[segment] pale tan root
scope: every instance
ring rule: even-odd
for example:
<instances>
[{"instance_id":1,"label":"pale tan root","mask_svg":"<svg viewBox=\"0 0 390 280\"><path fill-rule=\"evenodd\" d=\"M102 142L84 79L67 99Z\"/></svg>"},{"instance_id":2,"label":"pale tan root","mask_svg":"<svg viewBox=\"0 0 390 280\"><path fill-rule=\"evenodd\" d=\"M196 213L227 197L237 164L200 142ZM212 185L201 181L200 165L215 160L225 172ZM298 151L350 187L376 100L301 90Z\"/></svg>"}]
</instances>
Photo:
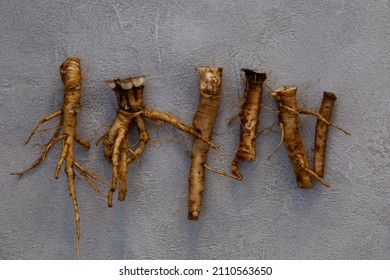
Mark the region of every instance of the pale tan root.
<instances>
[{"instance_id":1,"label":"pale tan root","mask_svg":"<svg viewBox=\"0 0 390 280\"><path fill-rule=\"evenodd\" d=\"M88 149L90 148L90 144L89 142L85 140L76 133L74 137L74 140L79 144L85 148Z\"/></svg>"},{"instance_id":2,"label":"pale tan root","mask_svg":"<svg viewBox=\"0 0 390 280\"><path fill-rule=\"evenodd\" d=\"M236 157L238 156L235 156L232 161L231 166L231 170L234 175L238 180L242 180L243 178L243 177L239 171L238 169L238 165L240 161L240 158Z\"/></svg>"},{"instance_id":3,"label":"pale tan root","mask_svg":"<svg viewBox=\"0 0 390 280\"><path fill-rule=\"evenodd\" d=\"M113 146L115 142L117 137L118 131L120 128L125 130L127 134L127 132L131 124L131 122L141 113L133 113L122 110L124 109L119 109L118 108L116 117L113 123L110 127L103 141L104 149L104 154L106 158L110 161L112 156L113 148Z\"/></svg>"},{"instance_id":4,"label":"pale tan root","mask_svg":"<svg viewBox=\"0 0 390 280\"><path fill-rule=\"evenodd\" d=\"M75 218L76 228L76 242L75 246L76 254L77 259L80 259L79 247L80 233L80 221L78 205L77 199L74 182L74 178L75 176L73 168L73 161L74 157L73 153L67 153L65 168L65 172L67 176L68 180L68 186L71 196L73 204ZM73 143L72 143L70 148L72 148L69 150L73 151Z\"/></svg>"},{"instance_id":5,"label":"pale tan root","mask_svg":"<svg viewBox=\"0 0 390 280\"><path fill-rule=\"evenodd\" d=\"M149 140L149 135L147 131L145 122L142 117L137 117L135 120L139 135L139 142L135 150L133 151L130 150L131 154L131 155L128 156L127 161L127 165L139 157L144 150Z\"/></svg>"},{"instance_id":6,"label":"pale tan root","mask_svg":"<svg viewBox=\"0 0 390 280\"><path fill-rule=\"evenodd\" d=\"M258 72L254 70L246 69L240 69L245 72L246 79L245 84L245 95L244 102L241 107L240 119L241 125L240 142L236 153L231 165L231 169L233 174L242 179L242 176L238 169L238 165L239 161L253 161L256 156L256 144L257 130L259 122L259 115L261 107L261 103L263 88L263 84L266 79L266 74Z\"/></svg>"},{"instance_id":7,"label":"pale tan root","mask_svg":"<svg viewBox=\"0 0 390 280\"><path fill-rule=\"evenodd\" d=\"M271 94L277 102L279 114L279 123L282 123L285 147L296 176L297 183L298 187L306 188L310 188L313 186L312 179L312 175L308 171L309 167L307 157L299 131L295 112L297 107L296 102L296 94L297 88L293 87L280 87Z\"/></svg>"},{"instance_id":8,"label":"pale tan root","mask_svg":"<svg viewBox=\"0 0 390 280\"><path fill-rule=\"evenodd\" d=\"M127 189L126 183L127 179L127 167L128 143L128 139L127 134L123 139L120 153L121 153L120 157L119 176L119 186L120 186L118 194L118 200L120 201L124 201L126 197Z\"/></svg>"},{"instance_id":9,"label":"pale tan root","mask_svg":"<svg viewBox=\"0 0 390 280\"><path fill-rule=\"evenodd\" d=\"M74 150L74 141L89 149L89 143L83 139L76 133L77 119L77 115L80 111L81 106L80 101L81 77L80 59L73 57L68 57L60 67L60 73L64 86L64 99L61 111L45 116L34 128L26 142L30 140L41 124L56 117L61 116L61 120L54 133L50 141L45 147L40 157L35 161L31 167L21 172L11 174L20 175L33 168L43 161L47 153L58 141L63 140L61 156L56 167L55 177L58 178L59 173L64 162L65 162L65 172L67 177L69 190L72 200L75 219L76 237L75 248L77 260L80 258L79 248L80 230L80 222L79 211L75 187L74 178L75 177L74 168L88 181L93 188L99 191L95 184L92 182L91 178L105 182L91 173L75 161ZM62 128L63 130L63 135L59 135Z\"/></svg>"},{"instance_id":10,"label":"pale tan root","mask_svg":"<svg viewBox=\"0 0 390 280\"><path fill-rule=\"evenodd\" d=\"M12 172L11 175L17 175L22 176L22 175L36 167L38 165L45 159L46 155L50 149L52 147L58 142L62 139L65 138L65 135L60 135L62 136L58 136L50 140L50 141L45 147L41 154L33 164L28 168L22 171L18 172Z\"/></svg>"},{"instance_id":11,"label":"pale tan root","mask_svg":"<svg viewBox=\"0 0 390 280\"><path fill-rule=\"evenodd\" d=\"M112 178L111 185L110 189L108 193L108 207L112 207L113 205L113 193L115 192L118 180L119 174L120 149L125 136L127 137L127 133L126 132L123 128L119 128L118 133L113 146L112 159Z\"/></svg>"},{"instance_id":12,"label":"pale tan root","mask_svg":"<svg viewBox=\"0 0 390 280\"><path fill-rule=\"evenodd\" d=\"M214 144L206 137L189 126L188 126L174 117L168 114L161 112L156 112L146 108L145 107L142 111L142 115L146 117L151 119L158 120L169 123L170 124L181 130L198 138L205 142L218 152L218 147Z\"/></svg>"},{"instance_id":13,"label":"pale tan root","mask_svg":"<svg viewBox=\"0 0 390 280\"><path fill-rule=\"evenodd\" d=\"M218 147L212 143L209 139L197 131L183 123L169 114L158 112L145 108L143 104L143 92L145 77L141 76L133 78L120 79L105 81L108 85L115 93L119 107L117 116L107 134L103 135L100 139L104 139L104 153L107 159L112 159L113 169L111 189L108 195L109 207L112 207L112 199L116 186L119 177L120 190L118 196L118 200L124 200L126 192L126 175L127 171L124 163L129 164L141 154L145 148L148 141L149 137L143 117L166 122L185 132L200 138L215 149L218 150ZM128 130L133 120L135 120L139 134L139 142L135 150L131 151L126 144L126 156L125 153L125 148L122 140L125 136L119 136L120 129L124 129L127 131L124 133L127 137ZM130 151L130 155L127 154Z\"/></svg>"},{"instance_id":14,"label":"pale tan root","mask_svg":"<svg viewBox=\"0 0 390 280\"><path fill-rule=\"evenodd\" d=\"M196 131L204 137L211 139L212 134L218 111L220 98L220 93L222 81L222 68L210 67L200 67L196 69L199 74L198 90L199 92L199 99L197 111L193 119L193 126ZM201 209L202 201L202 194L204 190L205 178L205 165L207 161L207 156L209 145L199 138L194 138L191 154L191 165L189 175L188 208L188 219L193 220L198 220Z\"/></svg>"},{"instance_id":15,"label":"pale tan root","mask_svg":"<svg viewBox=\"0 0 390 280\"><path fill-rule=\"evenodd\" d=\"M118 130L122 127L122 123L118 118L118 112L117 115L113 123L107 132L103 136L103 142L104 154L107 160L111 161L112 159L112 151L114 143L118 133Z\"/></svg>"},{"instance_id":16,"label":"pale tan root","mask_svg":"<svg viewBox=\"0 0 390 280\"><path fill-rule=\"evenodd\" d=\"M45 122L55 118L62 115L62 110L55 112L51 114L44 116L37 124L33 129L24 144L26 145L30 141L32 137L40 126Z\"/></svg>"},{"instance_id":17,"label":"pale tan root","mask_svg":"<svg viewBox=\"0 0 390 280\"><path fill-rule=\"evenodd\" d=\"M315 139L314 160L313 169L316 174L320 177L324 176L327 139L328 129L328 125L321 120L319 118L317 121L316 128ZM322 116L329 122L331 118L332 113L334 104L337 98L334 93L328 92L324 92L321 107L319 113Z\"/></svg>"},{"instance_id":18,"label":"pale tan root","mask_svg":"<svg viewBox=\"0 0 390 280\"><path fill-rule=\"evenodd\" d=\"M65 143L64 142L62 149L61 157L60 158L57 164L55 172L55 178L58 179L59 177L59 173L61 169L63 162L65 161L66 155L68 151L68 145Z\"/></svg>"}]
</instances>

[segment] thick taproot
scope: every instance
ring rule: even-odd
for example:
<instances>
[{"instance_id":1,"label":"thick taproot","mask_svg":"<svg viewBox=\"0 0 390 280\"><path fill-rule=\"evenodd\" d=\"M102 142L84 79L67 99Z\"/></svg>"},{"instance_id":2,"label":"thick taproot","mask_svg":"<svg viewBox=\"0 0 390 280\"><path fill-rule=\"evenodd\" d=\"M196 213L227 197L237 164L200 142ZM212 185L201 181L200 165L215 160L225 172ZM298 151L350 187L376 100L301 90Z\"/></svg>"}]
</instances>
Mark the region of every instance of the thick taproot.
<instances>
[{"instance_id":1,"label":"thick taproot","mask_svg":"<svg viewBox=\"0 0 390 280\"><path fill-rule=\"evenodd\" d=\"M199 74L198 88L199 94L199 101L197 110L192 123L194 129L203 136L211 140L214 126L218 112L222 79L222 68L212 67L200 67L196 69ZM207 155L209 147L209 144L198 138L194 138L191 154L192 159L189 176L188 209L188 219L193 220L197 220L201 211L202 199L202 194L204 190L205 180L205 165L207 161Z\"/></svg>"}]
</instances>

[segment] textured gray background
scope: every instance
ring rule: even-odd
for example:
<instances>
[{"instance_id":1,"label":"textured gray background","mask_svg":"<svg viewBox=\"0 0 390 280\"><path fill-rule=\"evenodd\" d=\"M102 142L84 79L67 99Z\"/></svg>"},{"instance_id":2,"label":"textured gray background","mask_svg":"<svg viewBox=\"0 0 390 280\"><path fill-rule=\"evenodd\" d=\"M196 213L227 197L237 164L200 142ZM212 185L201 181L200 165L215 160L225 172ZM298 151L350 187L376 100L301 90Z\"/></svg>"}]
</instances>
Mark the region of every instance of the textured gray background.
<instances>
[{"instance_id":1,"label":"textured gray background","mask_svg":"<svg viewBox=\"0 0 390 280\"><path fill-rule=\"evenodd\" d=\"M268 78L263 100L265 105L276 109L269 90L284 85L299 86L298 102L302 106L318 110L324 90L334 91L338 97L332 121L348 129L353 135L349 137L334 129L330 129L326 180L332 185L327 189L317 182L312 190L297 189L293 172L283 147L268 161L268 156L277 144L280 134L271 132L258 137L258 156L256 162L240 164L245 179L241 182L207 172L203 210L199 222L187 221L187 179L190 161L191 138L166 125L147 124L153 139L142 156L140 164L129 167L127 200L122 203L116 201L112 209L106 208L106 201L78 177L76 183L81 219L81 257L89 259L390 259L389 97L390 77L390 10L389 1L319 1L170 1L164 4L160 1L97 1L2 1L0 11L0 120L1 183L0 190L0 259L74 259L74 215L65 175L62 171L58 180L54 180L54 170L60 155L60 144L52 150L43 164L20 179L10 176L9 172L22 169L35 160L51 132L41 132L25 148L21 145L40 117L61 108L63 87L57 70L65 57L64 52L81 58L84 80L78 130L86 139L93 140L111 123L115 115L115 97L103 81L108 79L146 74L145 103L150 107L173 114L190 124L198 102L196 65L224 66L221 106L213 139L220 145L222 161L211 151L208 164L228 171L238 143L239 125L228 126L228 119L237 113L243 90L240 67L254 68L268 72ZM76 159L96 173L109 180L112 166L104 160L101 146L86 150L76 145ZM315 120L305 116L301 130L311 158ZM276 116L268 110L262 109L260 129L277 123ZM44 127L53 127L55 121Z\"/></svg>"}]
</instances>

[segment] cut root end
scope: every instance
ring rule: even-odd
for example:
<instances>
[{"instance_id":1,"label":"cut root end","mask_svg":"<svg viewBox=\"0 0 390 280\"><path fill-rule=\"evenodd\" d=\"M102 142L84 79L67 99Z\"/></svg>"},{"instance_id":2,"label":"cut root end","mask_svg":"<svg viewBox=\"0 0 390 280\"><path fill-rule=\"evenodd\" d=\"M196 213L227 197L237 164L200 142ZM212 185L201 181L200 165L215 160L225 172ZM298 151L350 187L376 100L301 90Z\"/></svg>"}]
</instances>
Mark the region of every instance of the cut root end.
<instances>
[{"instance_id":1,"label":"cut root end","mask_svg":"<svg viewBox=\"0 0 390 280\"><path fill-rule=\"evenodd\" d=\"M189 214L188 219L190 220L197 221L199 218L199 212L197 211L193 211Z\"/></svg>"}]
</instances>

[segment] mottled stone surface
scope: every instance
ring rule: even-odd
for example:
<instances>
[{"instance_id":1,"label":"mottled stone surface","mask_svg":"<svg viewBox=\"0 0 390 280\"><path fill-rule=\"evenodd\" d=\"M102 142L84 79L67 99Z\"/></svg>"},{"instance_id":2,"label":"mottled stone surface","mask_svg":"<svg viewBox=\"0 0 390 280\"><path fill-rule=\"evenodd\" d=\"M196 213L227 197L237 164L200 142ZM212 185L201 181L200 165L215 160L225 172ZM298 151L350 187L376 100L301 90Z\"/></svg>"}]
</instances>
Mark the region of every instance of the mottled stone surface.
<instances>
[{"instance_id":1,"label":"mottled stone surface","mask_svg":"<svg viewBox=\"0 0 390 280\"><path fill-rule=\"evenodd\" d=\"M0 155L0 259L74 259L74 215L64 172L54 180L55 165L60 155L60 147L56 145L42 165L19 179L8 174L24 168L38 156L51 132L39 133L27 147L20 146L41 116L61 108L63 88L58 70L67 53L81 58L84 77L78 131L89 140L95 139L115 117L115 97L103 80L146 74L145 103L150 107L171 113L190 123L198 104L196 65L224 66L221 107L214 132L214 140L221 148L222 161L210 150L209 165L228 171L239 141L239 125L228 126L228 119L236 113L243 89L240 67L266 71L268 77L263 99L265 106L276 108L269 90L283 85L299 86L298 103L306 108L319 109L323 91L332 91L338 96L332 120L351 131L350 138L331 127L329 133L326 178L332 188L325 188L317 182L312 190L297 189L292 168L283 147L271 159L266 160L279 140L279 133L262 134L257 141L257 161L239 164L245 180L239 182L207 172L203 209L199 222L187 221L187 195L189 155L192 139L166 125L147 124L153 139L138 162L128 169L128 193L125 203L117 202L108 210L105 201L80 178L76 180L81 219L81 257L87 259L390 259L390 127L390 76L390 10L389 1L195 1L170 1L164 4L158 1L75 1L2 1L0 12ZM101 146L88 150L76 146L77 160L106 179L111 177L111 165L105 161ZM308 153L312 156L315 120L304 115L301 130ZM277 123L277 117L264 107L261 112L260 129ZM129 143L136 144L136 136ZM55 121L45 126L54 127Z\"/></svg>"}]
</instances>

